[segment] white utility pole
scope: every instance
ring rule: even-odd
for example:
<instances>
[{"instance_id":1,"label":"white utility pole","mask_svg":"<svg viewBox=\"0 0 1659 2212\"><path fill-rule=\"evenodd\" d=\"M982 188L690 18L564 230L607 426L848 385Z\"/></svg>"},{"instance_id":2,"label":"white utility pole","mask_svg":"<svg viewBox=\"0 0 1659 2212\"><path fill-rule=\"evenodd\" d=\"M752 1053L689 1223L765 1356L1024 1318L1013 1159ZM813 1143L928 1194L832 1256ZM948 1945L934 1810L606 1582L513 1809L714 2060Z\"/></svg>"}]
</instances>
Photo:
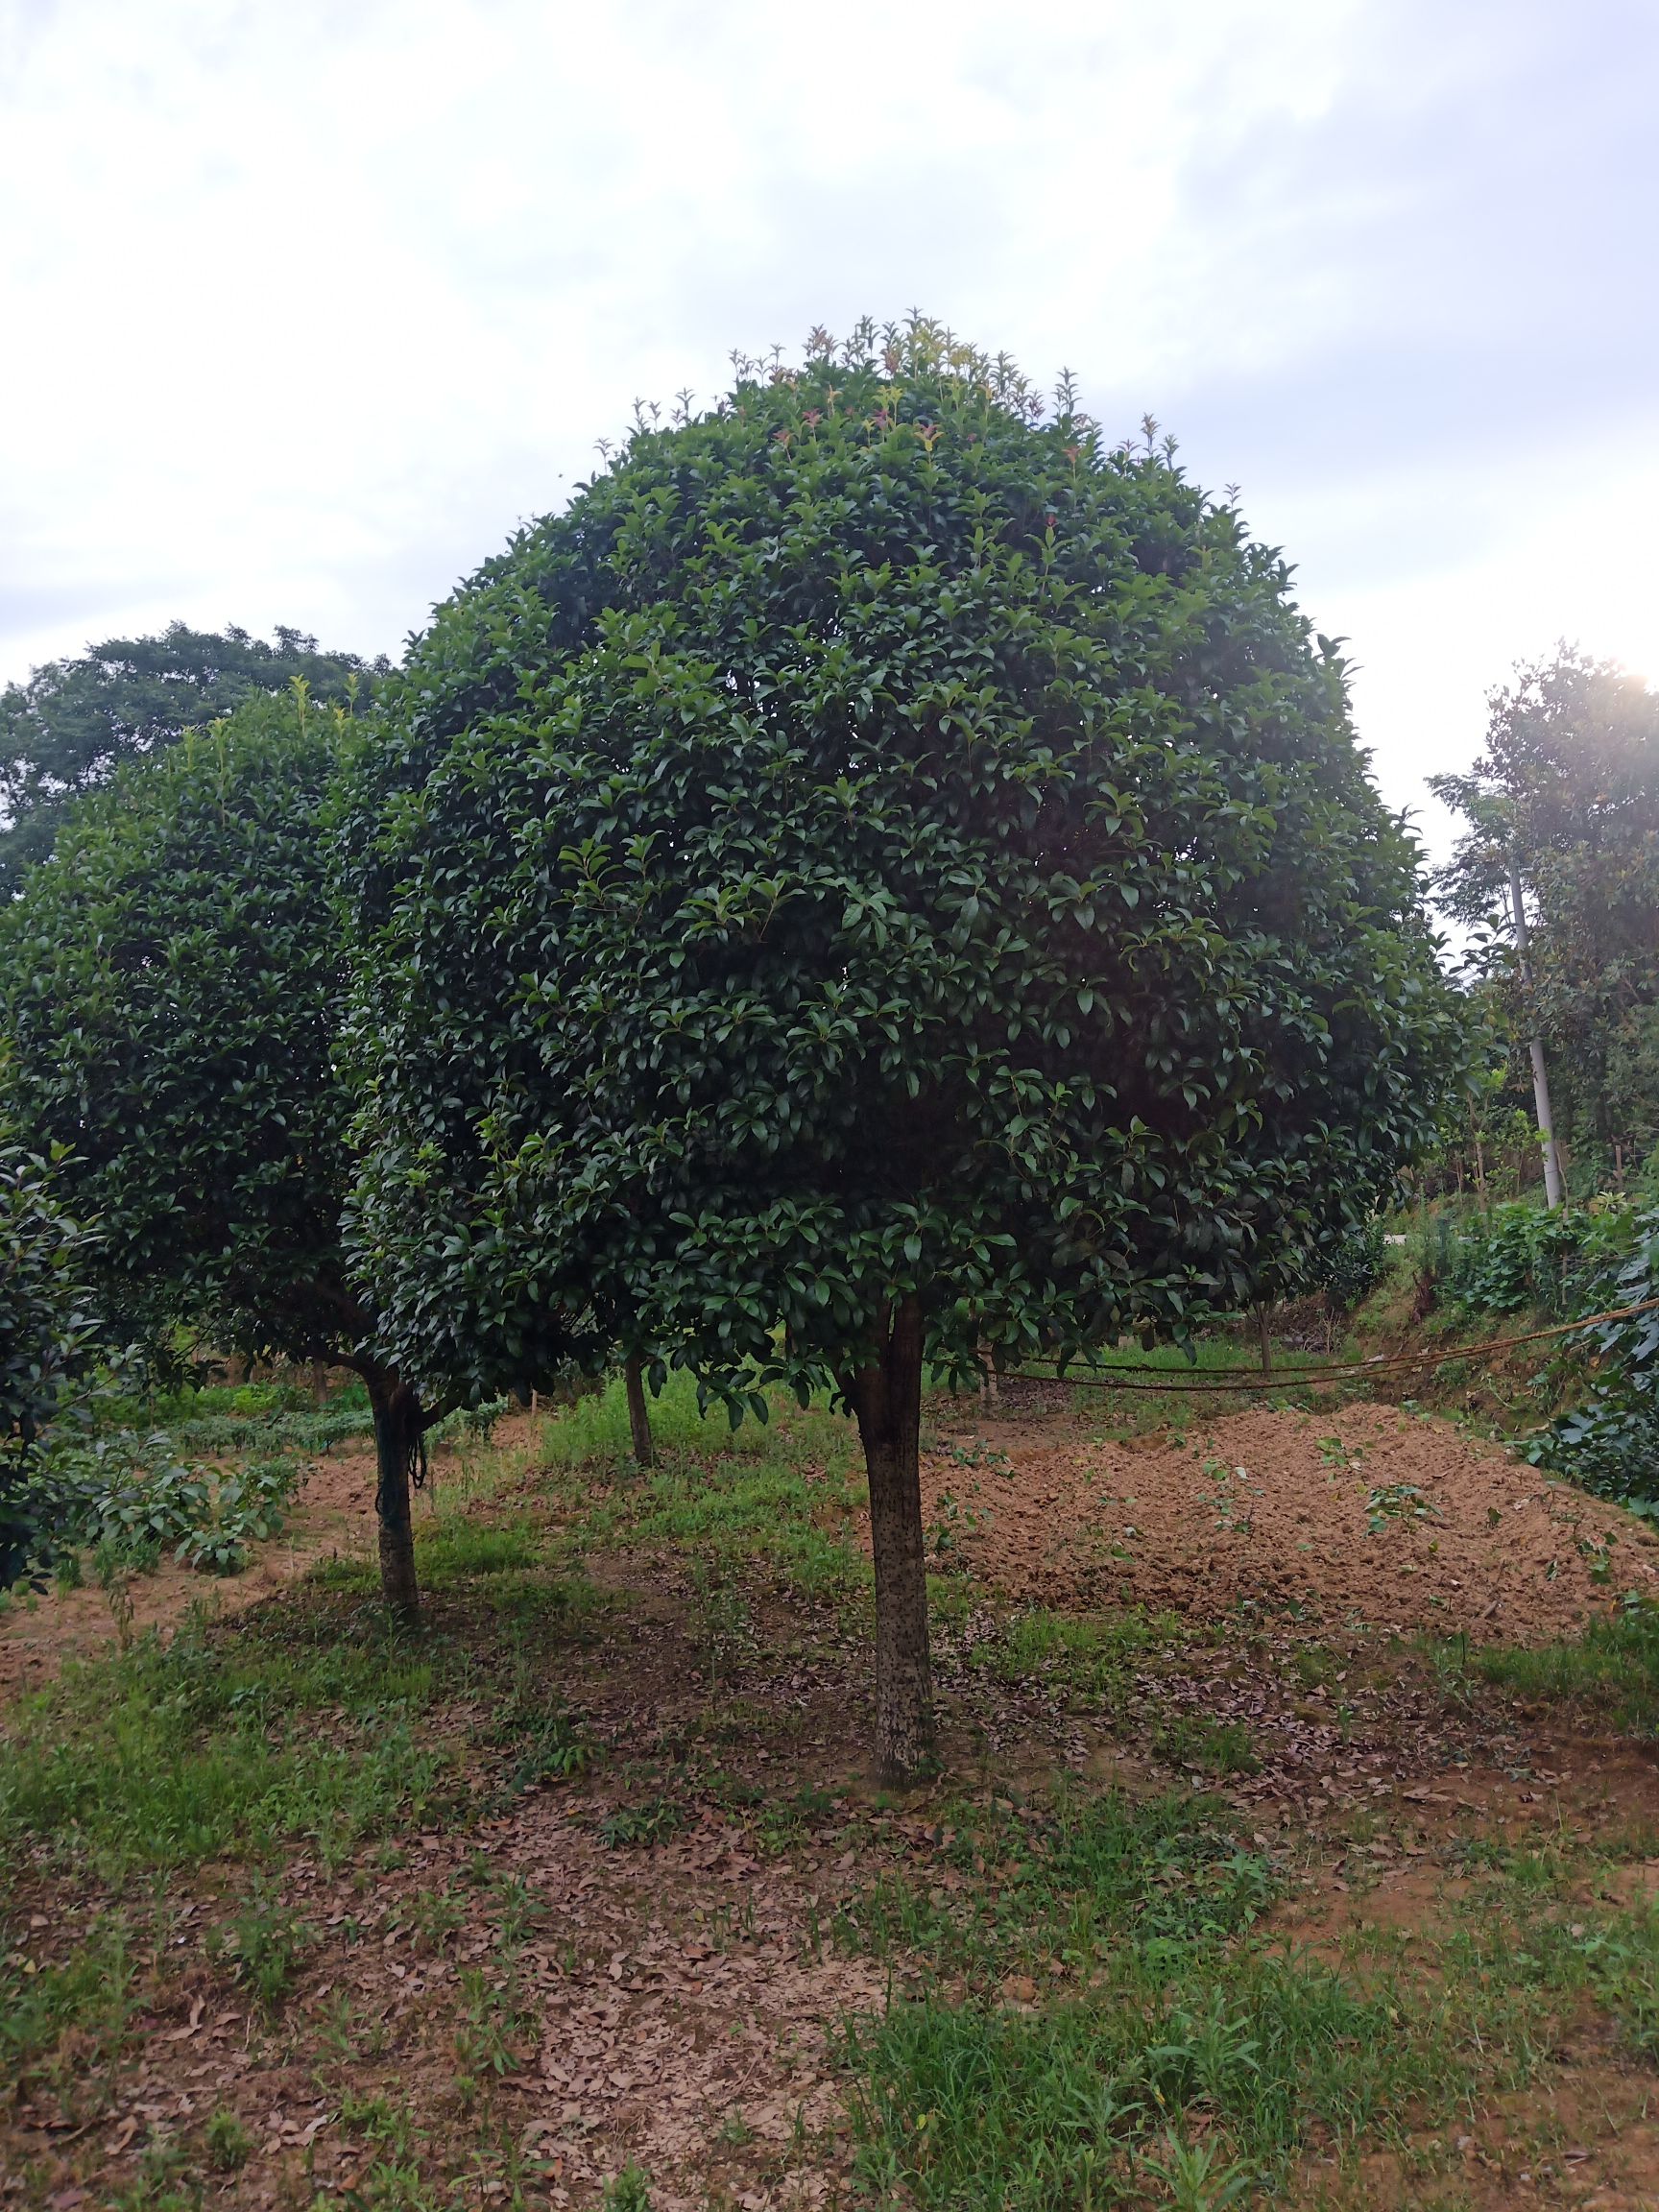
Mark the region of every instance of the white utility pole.
<instances>
[{"instance_id":1,"label":"white utility pole","mask_svg":"<svg viewBox=\"0 0 1659 2212\"><path fill-rule=\"evenodd\" d=\"M1553 1128L1546 1062L1542 1039L1534 1028L1528 1046L1532 1070L1536 1112L1542 1148L1547 1208L1553 1210L1562 1204L1563 1189ZM1518 861L1512 852L1509 860L1509 878L1515 940L1521 982L1529 1014L1532 1009L1532 988L1522 882Z\"/></svg>"}]
</instances>

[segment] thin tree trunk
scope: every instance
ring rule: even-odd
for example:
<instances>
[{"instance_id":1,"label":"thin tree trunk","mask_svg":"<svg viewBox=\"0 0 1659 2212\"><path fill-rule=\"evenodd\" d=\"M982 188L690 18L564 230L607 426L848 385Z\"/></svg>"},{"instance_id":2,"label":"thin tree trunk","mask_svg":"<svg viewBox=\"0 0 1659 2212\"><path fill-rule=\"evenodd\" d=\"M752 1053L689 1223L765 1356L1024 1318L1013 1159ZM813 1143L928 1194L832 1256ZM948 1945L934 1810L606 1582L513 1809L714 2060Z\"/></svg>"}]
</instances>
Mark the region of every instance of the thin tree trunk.
<instances>
[{"instance_id":1,"label":"thin tree trunk","mask_svg":"<svg viewBox=\"0 0 1659 2212\"><path fill-rule=\"evenodd\" d=\"M877 1766L881 1782L902 1786L917 1778L932 1761L935 1742L930 1670L925 1546L919 1475L919 1441L924 1334L920 1301L909 1296L888 1311L874 1360L845 1381L844 1389L856 1417L866 1458L871 1511L876 1594Z\"/></svg>"},{"instance_id":2,"label":"thin tree trunk","mask_svg":"<svg viewBox=\"0 0 1659 2212\"><path fill-rule=\"evenodd\" d=\"M640 1468L650 1468L657 1464L640 1359L631 1355L624 1362L624 1376L634 1457Z\"/></svg>"},{"instance_id":3,"label":"thin tree trunk","mask_svg":"<svg viewBox=\"0 0 1659 2212\"><path fill-rule=\"evenodd\" d=\"M1257 1306L1257 1322L1262 1370L1264 1378L1271 1378L1273 1371L1272 1341L1267 1306L1263 1303Z\"/></svg>"},{"instance_id":4,"label":"thin tree trunk","mask_svg":"<svg viewBox=\"0 0 1659 2212\"><path fill-rule=\"evenodd\" d=\"M1534 1029L1528 1044L1543 1165L1547 1208L1552 1210L1562 1205L1563 1178L1555 1137L1544 1046L1541 1035ZM1528 935L1519 864L1512 854L1509 868L1513 926L1520 978L1529 1017L1533 1014Z\"/></svg>"},{"instance_id":5,"label":"thin tree trunk","mask_svg":"<svg viewBox=\"0 0 1659 2212\"><path fill-rule=\"evenodd\" d=\"M978 1357L981 1371L980 1395L989 1405L996 1405L999 1400L999 1376L995 1349L988 1343L982 1343L979 1348Z\"/></svg>"},{"instance_id":6,"label":"thin tree trunk","mask_svg":"<svg viewBox=\"0 0 1659 2212\"><path fill-rule=\"evenodd\" d=\"M419 1620L420 1604L415 1561L412 1518L411 1478L419 1459L422 1431L421 1411L417 1394L394 1373L373 1369L366 1375L373 1419L378 1479L375 1498L382 1589L388 1608L397 1622L411 1626Z\"/></svg>"}]
</instances>

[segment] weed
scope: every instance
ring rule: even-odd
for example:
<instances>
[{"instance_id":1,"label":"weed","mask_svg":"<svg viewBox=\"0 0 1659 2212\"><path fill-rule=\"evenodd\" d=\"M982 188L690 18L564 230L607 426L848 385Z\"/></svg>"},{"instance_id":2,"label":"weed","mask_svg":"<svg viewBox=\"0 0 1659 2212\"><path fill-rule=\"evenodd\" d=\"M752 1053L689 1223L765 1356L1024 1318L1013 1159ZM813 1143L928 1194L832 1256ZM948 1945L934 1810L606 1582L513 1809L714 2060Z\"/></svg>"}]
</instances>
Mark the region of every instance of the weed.
<instances>
[{"instance_id":1,"label":"weed","mask_svg":"<svg viewBox=\"0 0 1659 2212\"><path fill-rule=\"evenodd\" d=\"M1487 1647L1474 1655L1473 1663L1486 1678L1530 1698L1578 1700L1610 1709L1615 1723L1649 1734L1659 1732L1659 1609L1640 1599L1631 1599L1613 1617L1594 1617L1576 1641L1525 1649Z\"/></svg>"},{"instance_id":2,"label":"weed","mask_svg":"<svg viewBox=\"0 0 1659 2212\"><path fill-rule=\"evenodd\" d=\"M409 1920L416 1948L430 1953L442 1952L466 1923L467 1913L461 1901L448 1892L429 1889L419 1892L410 1910Z\"/></svg>"},{"instance_id":3,"label":"weed","mask_svg":"<svg viewBox=\"0 0 1659 2212\"><path fill-rule=\"evenodd\" d=\"M613 1848L654 1844L675 1834L684 1823L685 1815L681 1807L672 1800L659 1796L635 1807L619 1807L600 1820L597 1831L602 1840Z\"/></svg>"},{"instance_id":4,"label":"weed","mask_svg":"<svg viewBox=\"0 0 1659 2212\"><path fill-rule=\"evenodd\" d=\"M407 2159L412 2153L415 2136L413 2116L407 2104L394 2102L383 2094L361 2100L349 2092L342 2104L340 2118L343 2125L368 2141L388 2150L395 2160Z\"/></svg>"},{"instance_id":5,"label":"weed","mask_svg":"<svg viewBox=\"0 0 1659 2212\"><path fill-rule=\"evenodd\" d=\"M549 1707L532 1705L510 1710L497 1726L496 1735L516 1747L517 1755L507 1783L510 1793L517 1794L549 1781L566 1779L587 1769L593 1756L593 1745L580 1732L570 1714L561 1703Z\"/></svg>"},{"instance_id":6,"label":"weed","mask_svg":"<svg viewBox=\"0 0 1659 2212\"><path fill-rule=\"evenodd\" d=\"M1219 1532L1249 1534L1253 1518L1253 1506L1246 1502L1261 1494L1249 1484L1247 1470L1241 1466L1229 1467L1225 1461L1212 1457L1203 1462L1202 1473L1214 1487L1215 1517L1214 1525Z\"/></svg>"},{"instance_id":7,"label":"weed","mask_svg":"<svg viewBox=\"0 0 1659 2212\"><path fill-rule=\"evenodd\" d=\"M1118 1691L1127 1680L1133 1657L1176 1642L1186 1633L1176 1617L1128 1610L1107 1615L1073 1617L1033 1607L1010 1618L994 1643L977 1647L999 1677L1015 1683L1042 1677L1087 1696L1102 1697Z\"/></svg>"},{"instance_id":8,"label":"weed","mask_svg":"<svg viewBox=\"0 0 1659 2212\"><path fill-rule=\"evenodd\" d=\"M464 2069L470 2074L491 2073L499 2076L518 2071L525 2061L520 2046L532 2024L515 1980L493 1984L481 1968L465 1969L460 1977L464 2019L456 2028L454 2038L455 2053Z\"/></svg>"},{"instance_id":9,"label":"weed","mask_svg":"<svg viewBox=\"0 0 1659 2212\"><path fill-rule=\"evenodd\" d=\"M1317 1439L1317 1450L1322 1464L1331 1471L1345 1471L1360 1462L1364 1456L1363 1447L1349 1447L1339 1435L1334 1434Z\"/></svg>"},{"instance_id":10,"label":"weed","mask_svg":"<svg viewBox=\"0 0 1659 2212\"><path fill-rule=\"evenodd\" d=\"M452 1511L432 1527L421 1528L416 1538L417 1567L422 1585L434 1590L451 1588L473 1577L500 1575L531 1569L537 1562L539 1547L529 1523L488 1524Z\"/></svg>"},{"instance_id":11,"label":"weed","mask_svg":"<svg viewBox=\"0 0 1659 2212\"><path fill-rule=\"evenodd\" d=\"M115 1631L118 1649L124 1656L131 1648L133 1606L130 1584L131 1565L112 1539L106 1537L97 1546L94 1554L94 1566Z\"/></svg>"},{"instance_id":12,"label":"weed","mask_svg":"<svg viewBox=\"0 0 1659 2212\"><path fill-rule=\"evenodd\" d=\"M189 1623L166 1646L148 1634L120 1654L68 1664L53 1686L16 1704L0 1745L0 1863L20 1850L71 1860L117 1882L134 1867L165 1868L227 1854L260 1860L286 1837L310 1838L325 1865L349 1856L365 1835L441 1814L445 1762L415 1738L410 1712L435 1689L430 1661L389 1646L379 1631L355 1643L329 1622L317 1648L298 1650L247 1627L222 1647Z\"/></svg>"},{"instance_id":13,"label":"weed","mask_svg":"<svg viewBox=\"0 0 1659 2212\"><path fill-rule=\"evenodd\" d=\"M1417 1484L1406 1482L1374 1486L1368 1493L1366 1503L1368 1535L1380 1535L1396 1521L1419 1526L1440 1517L1439 1510Z\"/></svg>"},{"instance_id":14,"label":"weed","mask_svg":"<svg viewBox=\"0 0 1659 2212\"><path fill-rule=\"evenodd\" d=\"M228 1937L221 1931L212 1950L233 1959L235 1977L268 2013L276 2011L291 1989L301 1959L317 1940L315 1930L301 1920L268 1883L256 1880L245 1903L229 1924Z\"/></svg>"},{"instance_id":15,"label":"weed","mask_svg":"<svg viewBox=\"0 0 1659 2212\"><path fill-rule=\"evenodd\" d=\"M614 2176L604 2183L601 2200L604 2212L651 2212L651 2202L649 2177L642 2168L631 2162Z\"/></svg>"},{"instance_id":16,"label":"weed","mask_svg":"<svg viewBox=\"0 0 1659 2212\"><path fill-rule=\"evenodd\" d=\"M205 2143L208 2161L215 2171L226 2174L235 2173L246 2163L253 2149L253 2139L237 2114L228 2108L220 2108L211 2115L205 2130Z\"/></svg>"},{"instance_id":17,"label":"weed","mask_svg":"<svg viewBox=\"0 0 1659 2212\"><path fill-rule=\"evenodd\" d=\"M1616 1532L1608 1531L1605 1537L1599 1541L1581 1537L1575 1538L1576 1551L1585 1561L1588 1575L1592 1582L1604 1586L1611 1580L1613 1563L1612 1550L1617 1541Z\"/></svg>"},{"instance_id":18,"label":"weed","mask_svg":"<svg viewBox=\"0 0 1659 2212\"><path fill-rule=\"evenodd\" d=\"M941 1494L926 1534L927 1546L937 1561L955 1570L966 1569L962 1550L964 1541L988 1525L993 1517L989 1510L963 1504L950 1490Z\"/></svg>"},{"instance_id":19,"label":"weed","mask_svg":"<svg viewBox=\"0 0 1659 2212\"><path fill-rule=\"evenodd\" d=\"M96 1919L86 1936L60 1963L42 1963L16 1950L0 1961L0 2051L7 2074L15 2075L53 2050L66 2032L77 2032L84 2050L111 2056L120 2046L135 2004L136 1972L127 1922L117 1913Z\"/></svg>"},{"instance_id":20,"label":"weed","mask_svg":"<svg viewBox=\"0 0 1659 2212\"><path fill-rule=\"evenodd\" d=\"M692 1592L691 1621L693 1637L703 1653L706 1680L710 1695L716 1695L722 1669L730 1671L741 1656L753 1650L755 1643L752 1616L739 1591L717 1557L693 1559L690 1570Z\"/></svg>"},{"instance_id":21,"label":"weed","mask_svg":"<svg viewBox=\"0 0 1659 2212\"><path fill-rule=\"evenodd\" d=\"M497 1876L494 1881L496 1925L498 1941L504 1951L512 1951L521 1944L526 1935L547 1919L547 1909L522 1876Z\"/></svg>"},{"instance_id":22,"label":"weed","mask_svg":"<svg viewBox=\"0 0 1659 2212\"><path fill-rule=\"evenodd\" d=\"M1577 1924L1569 1929L1569 1938L1583 1960L1592 1989L1620 2026L1627 2044L1648 2061L1659 2055L1659 1907L1651 1903L1591 1924Z\"/></svg>"},{"instance_id":23,"label":"weed","mask_svg":"<svg viewBox=\"0 0 1659 2212\"><path fill-rule=\"evenodd\" d=\"M1146 2156L1142 2161L1145 2172L1166 2185L1171 2212L1222 2212L1253 2192L1257 2176L1254 2169L1241 2161L1224 2161L1221 2147L1213 2142L1192 2144L1170 2132L1164 2138L1160 2154Z\"/></svg>"},{"instance_id":24,"label":"weed","mask_svg":"<svg viewBox=\"0 0 1659 2212\"><path fill-rule=\"evenodd\" d=\"M1011 1458L1007 1454L975 1438L967 1445L952 1443L945 1447L943 1455L961 1467L976 1470L985 1470L1004 1479L1012 1479L1014 1470Z\"/></svg>"},{"instance_id":25,"label":"weed","mask_svg":"<svg viewBox=\"0 0 1659 2212\"><path fill-rule=\"evenodd\" d=\"M1216 1721L1202 1716L1183 1715L1158 1728L1152 1741L1158 1756L1169 1765L1225 1776L1258 1771L1260 1766L1247 1723L1240 1721Z\"/></svg>"}]
</instances>

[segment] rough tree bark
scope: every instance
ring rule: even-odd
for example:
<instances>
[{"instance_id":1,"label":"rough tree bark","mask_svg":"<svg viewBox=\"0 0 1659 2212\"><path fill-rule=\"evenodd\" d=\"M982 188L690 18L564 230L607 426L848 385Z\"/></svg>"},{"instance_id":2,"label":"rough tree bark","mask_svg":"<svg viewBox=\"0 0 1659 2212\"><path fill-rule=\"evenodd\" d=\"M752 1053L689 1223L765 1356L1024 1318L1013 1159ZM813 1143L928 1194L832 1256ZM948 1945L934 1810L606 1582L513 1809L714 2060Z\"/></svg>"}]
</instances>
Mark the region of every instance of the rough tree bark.
<instances>
[{"instance_id":1,"label":"rough tree bark","mask_svg":"<svg viewBox=\"0 0 1659 2212\"><path fill-rule=\"evenodd\" d=\"M901 1786L917 1778L932 1762L934 1743L925 1548L919 1472L919 1443L924 1334L921 1302L910 1296L888 1310L871 1361L845 1379L843 1388L856 1417L866 1459L871 1511L876 1595L877 1765L882 1782Z\"/></svg>"},{"instance_id":2,"label":"rough tree bark","mask_svg":"<svg viewBox=\"0 0 1659 2212\"><path fill-rule=\"evenodd\" d=\"M375 1498L382 1593L395 1621L411 1626L419 1621L420 1604L415 1564L411 1488L413 1475L418 1463L424 1420L417 1393L394 1373L373 1368L364 1372L373 1417L378 1480Z\"/></svg>"},{"instance_id":3,"label":"rough tree bark","mask_svg":"<svg viewBox=\"0 0 1659 2212\"><path fill-rule=\"evenodd\" d=\"M1273 1371L1273 1349L1268 1306L1263 1302L1257 1305L1256 1315L1262 1371L1265 1378L1271 1378Z\"/></svg>"},{"instance_id":4,"label":"rough tree bark","mask_svg":"<svg viewBox=\"0 0 1659 2212\"><path fill-rule=\"evenodd\" d=\"M624 1362L624 1375L634 1459L642 1468L654 1467L656 1459L640 1359L630 1356Z\"/></svg>"}]
</instances>

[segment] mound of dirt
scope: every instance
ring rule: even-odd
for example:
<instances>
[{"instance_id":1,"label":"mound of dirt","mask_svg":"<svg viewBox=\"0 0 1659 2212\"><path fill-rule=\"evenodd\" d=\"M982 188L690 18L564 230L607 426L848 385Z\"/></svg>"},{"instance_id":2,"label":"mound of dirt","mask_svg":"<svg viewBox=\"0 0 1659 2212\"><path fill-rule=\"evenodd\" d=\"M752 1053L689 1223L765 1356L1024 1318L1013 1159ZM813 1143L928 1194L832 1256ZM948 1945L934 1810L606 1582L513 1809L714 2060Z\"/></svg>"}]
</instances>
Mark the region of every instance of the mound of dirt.
<instances>
[{"instance_id":1,"label":"mound of dirt","mask_svg":"<svg viewBox=\"0 0 1659 2212\"><path fill-rule=\"evenodd\" d=\"M1472 1438L1441 1419L1373 1405L1306 1412L1254 1408L1171 1431L1126 1443L1091 1440L1087 1412L1052 1389L1047 1412L981 1410L966 1442L960 1431L926 1456L923 1484L926 1521L982 1579L1010 1596L1053 1605L1129 1603L1214 1620L1245 1604L1299 1613L1313 1624L1458 1633L1483 1641L1536 1643L1573 1635L1627 1589L1659 1592L1659 1543L1637 1518L1540 1474L1501 1446Z\"/></svg>"}]
</instances>

